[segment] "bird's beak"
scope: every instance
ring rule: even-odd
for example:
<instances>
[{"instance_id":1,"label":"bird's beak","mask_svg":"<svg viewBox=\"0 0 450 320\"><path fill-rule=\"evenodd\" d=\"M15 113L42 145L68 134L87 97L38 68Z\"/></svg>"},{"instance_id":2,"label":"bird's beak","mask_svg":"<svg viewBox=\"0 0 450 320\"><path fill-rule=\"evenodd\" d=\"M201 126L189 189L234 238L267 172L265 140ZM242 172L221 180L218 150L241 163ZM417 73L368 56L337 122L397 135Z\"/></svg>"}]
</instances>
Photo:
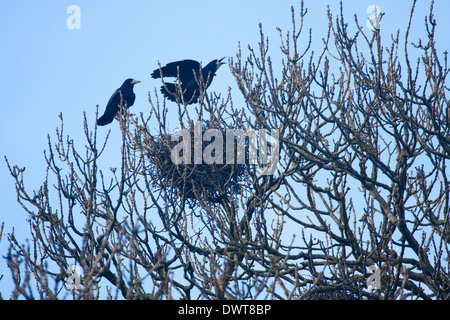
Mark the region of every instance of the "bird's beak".
<instances>
[{"instance_id":1,"label":"bird's beak","mask_svg":"<svg viewBox=\"0 0 450 320\"><path fill-rule=\"evenodd\" d=\"M133 80L132 79L131 84L136 84L142 82L138 80Z\"/></svg>"},{"instance_id":2,"label":"bird's beak","mask_svg":"<svg viewBox=\"0 0 450 320\"><path fill-rule=\"evenodd\" d=\"M222 62L222 60L223 60L227 57L224 57L218 60L220 64L221 65L226 64L226 62Z\"/></svg>"}]
</instances>

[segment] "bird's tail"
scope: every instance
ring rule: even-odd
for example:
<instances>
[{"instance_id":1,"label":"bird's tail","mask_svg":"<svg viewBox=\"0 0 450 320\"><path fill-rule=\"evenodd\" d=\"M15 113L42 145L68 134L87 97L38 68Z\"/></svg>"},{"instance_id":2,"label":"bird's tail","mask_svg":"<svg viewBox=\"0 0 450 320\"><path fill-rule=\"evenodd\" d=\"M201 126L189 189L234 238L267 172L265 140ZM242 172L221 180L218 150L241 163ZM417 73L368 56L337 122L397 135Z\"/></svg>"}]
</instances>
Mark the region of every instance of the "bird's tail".
<instances>
[{"instance_id":1,"label":"bird's tail","mask_svg":"<svg viewBox=\"0 0 450 320\"><path fill-rule=\"evenodd\" d=\"M170 100L175 102L176 100L177 90L175 84L171 83L165 83L165 86L163 85L160 90L163 95Z\"/></svg>"},{"instance_id":2,"label":"bird's tail","mask_svg":"<svg viewBox=\"0 0 450 320\"><path fill-rule=\"evenodd\" d=\"M112 117L108 114L104 114L104 115L97 119L97 125L102 126L106 125L112 122L114 118L114 114Z\"/></svg>"},{"instance_id":3,"label":"bird's tail","mask_svg":"<svg viewBox=\"0 0 450 320\"><path fill-rule=\"evenodd\" d=\"M175 84L171 83L165 83L165 86L162 86L160 91L165 97L171 101L176 102L176 98L180 96L180 102L182 101L179 93L178 89ZM183 99L186 104L188 104L197 103L199 94L198 95L199 90L186 90L186 88L183 92Z\"/></svg>"}]
</instances>

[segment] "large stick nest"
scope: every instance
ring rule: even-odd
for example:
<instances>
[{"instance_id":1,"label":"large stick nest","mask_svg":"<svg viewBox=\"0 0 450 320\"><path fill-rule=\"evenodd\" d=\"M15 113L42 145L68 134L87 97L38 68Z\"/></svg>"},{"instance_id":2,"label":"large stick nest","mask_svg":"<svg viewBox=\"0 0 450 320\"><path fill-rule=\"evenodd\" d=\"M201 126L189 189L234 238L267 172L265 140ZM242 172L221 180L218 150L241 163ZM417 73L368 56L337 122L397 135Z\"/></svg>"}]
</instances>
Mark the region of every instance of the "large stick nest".
<instances>
[{"instance_id":1,"label":"large stick nest","mask_svg":"<svg viewBox=\"0 0 450 320\"><path fill-rule=\"evenodd\" d=\"M216 163L208 164L202 156L201 163L194 164L195 144L197 142L197 148L201 145L202 154L206 147L214 141L194 141L194 128L192 125L189 130L191 141L190 145L191 149L191 160L187 163L176 164L173 160L172 156L176 145L183 141L182 136L174 142L171 135L150 136L146 142L147 155L150 162L150 171L153 177L153 185L162 189L171 190L178 196L193 200L217 203L221 203L225 197L233 197L238 195L242 188L240 182L242 182L246 172L247 168L245 164L237 164L235 151L233 162L226 158L225 137L225 131L219 129L223 138L223 146L222 150L223 154L222 163ZM202 127L202 136L208 128ZM182 158L184 149L179 154Z\"/></svg>"}]
</instances>

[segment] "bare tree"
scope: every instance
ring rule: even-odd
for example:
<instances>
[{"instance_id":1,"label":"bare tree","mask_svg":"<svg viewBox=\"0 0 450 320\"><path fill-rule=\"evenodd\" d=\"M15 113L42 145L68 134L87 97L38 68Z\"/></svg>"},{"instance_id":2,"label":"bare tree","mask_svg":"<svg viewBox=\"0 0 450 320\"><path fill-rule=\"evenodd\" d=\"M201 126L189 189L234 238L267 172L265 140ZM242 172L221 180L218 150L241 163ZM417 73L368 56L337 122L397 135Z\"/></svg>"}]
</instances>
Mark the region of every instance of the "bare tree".
<instances>
[{"instance_id":1,"label":"bare tree","mask_svg":"<svg viewBox=\"0 0 450 320\"><path fill-rule=\"evenodd\" d=\"M10 247L7 259L15 285L12 297L51 299L65 298L188 299L450 299L449 258L449 185L446 168L449 157L449 109L446 97L447 51L442 56L436 49L433 3L425 20L428 43L410 43L409 37L415 2L405 34L392 35L386 47L379 29L363 29L355 15L356 32L352 35L343 17L343 9L335 18L328 10L329 28L319 55L311 51L311 31L305 38L303 20L307 12L301 3L299 16L292 10L292 31L285 34L279 29L282 55L281 70L274 70L267 40L260 25L260 42L257 50L249 47L249 56L244 58L240 46L235 59L230 59L230 69L246 102L246 107L235 107L230 88L226 97L202 91L198 105L187 107L184 101L177 101L179 131L174 132L166 121L169 106L159 98L157 91L149 95L150 114L134 116L126 111L117 116L122 136L121 167L107 170L100 165L109 138L97 141L97 127L90 128L87 118L84 123L85 147L80 149L64 132L63 117L54 145L50 136L46 152L47 170L46 180L39 190L30 192L25 188L22 168L7 163L16 186L18 200L30 216L30 245L20 245L12 232L8 237ZM260 147L267 132L269 151L279 150L270 160L277 170L269 175L264 170L263 149L257 149L257 161L251 161L253 134L258 138ZM213 155L215 162L196 161L197 155ZM226 141L232 141L232 157L227 156ZM412 51L420 57L415 63L409 58ZM198 78L200 89L206 79Z\"/></svg>"}]
</instances>

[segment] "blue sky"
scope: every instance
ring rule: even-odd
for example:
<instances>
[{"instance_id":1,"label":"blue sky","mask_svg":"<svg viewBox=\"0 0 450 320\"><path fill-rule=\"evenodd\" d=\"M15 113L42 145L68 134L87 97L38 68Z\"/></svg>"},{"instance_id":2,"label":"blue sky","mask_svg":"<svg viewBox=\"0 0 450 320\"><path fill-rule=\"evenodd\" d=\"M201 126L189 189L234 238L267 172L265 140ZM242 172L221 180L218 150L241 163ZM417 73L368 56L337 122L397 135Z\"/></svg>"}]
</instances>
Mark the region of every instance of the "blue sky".
<instances>
[{"instance_id":1,"label":"blue sky","mask_svg":"<svg viewBox=\"0 0 450 320\"><path fill-rule=\"evenodd\" d=\"M160 86L160 82L150 78L150 73L161 64L188 58L201 61L205 64L214 59L224 57L235 57L239 41L246 57L248 44L256 49L259 38L258 22L262 22L264 33L269 37L272 59L280 61L278 26L284 31L292 30L290 8L292 4L299 13L299 1L236 0L218 1L147 1L141 0L119 1L55 1L8 0L2 2L0 13L0 75L1 112L0 123L0 222L6 221L5 233L9 233L14 226L23 239L27 238L26 214L17 202L13 181L9 174L3 157L7 156L10 162L26 168L25 182L28 189L37 189L46 177L43 150L47 148L47 134L55 140L55 129L60 123L58 116L62 111L65 122L65 132L80 145L84 145L83 128L83 111L87 114L89 123L94 124L96 104L102 114L110 95L129 77L143 81L135 86L136 100L131 112L145 114L149 111L148 93ZM381 28L387 35L406 28L410 9L410 1L353 0L344 2L344 10L347 21L351 25L355 13L363 25L369 15L366 10L369 5L378 5L385 14ZM327 35L326 5L330 3L333 14L339 14L338 1L308 0L304 2L309 12L305 19L305 40L310 27L313 33L313 50L319 51L322 37ZM438 0L435 5L435 13L438 23L438 48L441 52L450 48L449 23L450 1ZM210 89L226 96L229 85L236 102L242 101L228 66L222 66ZM416 40L418 35L424 36L424 16L428 14L429 1L420 1L416 8L411 41ZM111 129L111 140L103 157L114 154L114 141L120 141L119 127L115 123L99 129L101 138ZM80 29L68 30L66 22L70 15L66 11L71 4L80 7ZM7 274L4 260L0 258L0 274ZM5 238L0 244L0 254L4 255L7 242Z\"/></svg>"}]
</instances>

